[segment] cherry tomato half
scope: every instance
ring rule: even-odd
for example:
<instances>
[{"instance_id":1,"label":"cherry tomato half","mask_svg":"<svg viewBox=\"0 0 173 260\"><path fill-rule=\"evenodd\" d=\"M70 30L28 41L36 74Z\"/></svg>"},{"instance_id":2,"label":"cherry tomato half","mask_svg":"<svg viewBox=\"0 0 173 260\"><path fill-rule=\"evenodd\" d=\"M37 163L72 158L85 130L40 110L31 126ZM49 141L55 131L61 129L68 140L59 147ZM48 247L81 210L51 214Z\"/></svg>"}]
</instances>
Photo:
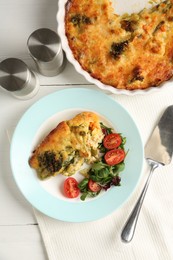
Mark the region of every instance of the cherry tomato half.
<instances>
[{"instance_id":1,"label":"cherry tomato half","mask_svg":"<svg viewBox=\"0 0 173 260\"><path fill-rule=\"evenodd\" d=\"M109 149L114 149L118 147L121 143L122 142L122 138L121 138L120 134L116 133L111 133L104 137L103 144L105 148L111 150Z\"/></svg>"},{"instance_id":2,"label":"cherry tomato half","mask_svg":"<svg viewBox=\"0 0 173 260\"><path fill-rule=\"evenodd\" d=\"M113 166L117 164L118 164L123 161L125 157L125 153L123 149L114 149L116 150L111 150L106 153L104 157L105 160L108 165Z\"/></svg>"},{"instance_id":3,"label":"cherry tomato half","mask_svg":"<svg viewBox=\"0 0 173 260\"><path fill-rule=\"evenodd\" d=\"M78 183L75 178L71 177L67 178L64 182L64 193L66 196L66 197L70 198L74 198L78 197L79 193L80 193L80 191L78 187Z\"/></svg>"},{"instance_id":4,"label":"cherry tomato half","mask_svg":"<svg viewBox=\"0 0 173 260\"><path fill-rule=\"evenodd\" d=\"M91 191L96 192L97 192L101 190L101 187L98 183L94 182L91 178L88 183L88 186Z\"/></svg>"}]
</instances>

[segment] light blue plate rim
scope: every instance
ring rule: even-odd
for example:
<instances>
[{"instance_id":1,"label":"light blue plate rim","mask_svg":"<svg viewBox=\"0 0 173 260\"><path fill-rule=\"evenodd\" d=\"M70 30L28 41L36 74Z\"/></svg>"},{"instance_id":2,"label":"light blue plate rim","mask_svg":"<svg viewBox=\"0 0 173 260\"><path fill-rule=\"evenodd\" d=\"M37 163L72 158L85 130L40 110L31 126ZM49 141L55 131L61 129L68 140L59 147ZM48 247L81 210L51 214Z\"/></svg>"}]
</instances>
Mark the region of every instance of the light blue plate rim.
<instances>
[{"instance_id":1,"label":"light blue plate rim","mask_svg":"<svg viewBox=\"0 0 173 260\"><path fill-rule=\"evenodd\" d=\"M124 204L131 195L138 184L142 171L144 154L142 140L138 129L133 119L123 106L114 100L109 96L98 90L94 90L83 88L71 88L69 89L59 90L42 98L31 106L23 115L16 126L12 139L10 153L10 158L12 173L19 189L30 204L35 208L46 215L59 220L70 222L82 222L93 221L104 217L110 214ZM114 187L95 199L79 203L72 203L71 200L67 201L59 199L46 191L39 183L36 179L28 164L28 159L31 153L31 145L37 131L46 120L59 111L62 111L76 108L81 108L81 109L94 111L104 117L114 125L120 129L122 133L127 139L126 149L130 149L125 161L126 165L125 169L121 175L122 180L120 187Z\"/></svg>"}]
</instances>

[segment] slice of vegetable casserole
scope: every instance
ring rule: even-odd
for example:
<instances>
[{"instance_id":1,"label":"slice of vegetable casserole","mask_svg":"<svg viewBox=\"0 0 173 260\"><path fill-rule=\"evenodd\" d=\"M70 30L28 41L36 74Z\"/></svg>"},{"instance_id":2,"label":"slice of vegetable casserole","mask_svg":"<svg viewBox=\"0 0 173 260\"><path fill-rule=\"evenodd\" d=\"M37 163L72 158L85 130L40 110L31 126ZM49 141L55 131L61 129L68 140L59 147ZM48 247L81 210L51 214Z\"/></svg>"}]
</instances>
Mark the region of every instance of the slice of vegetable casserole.
<instances>
[{"instance_id":1,"label":"slice of vegetable casserole","mask_svg":"<svg viewBox=\"0 0 173 260\"><path fill-rule=\"evenodd\" d=\"M67 176L73 175L81 167L84 162L90 163L98 159L99 152L98 145L102 142L103 136L102 130L100 124L99 117L95 113L91 112L82 112L70 120L59 123L56 128L52 130L38 146L37 146L29 160L29 165L36 170L37 174L40 179L44 179L48 177L54 176L60 173Z\"/></svg>"}]
</instances>

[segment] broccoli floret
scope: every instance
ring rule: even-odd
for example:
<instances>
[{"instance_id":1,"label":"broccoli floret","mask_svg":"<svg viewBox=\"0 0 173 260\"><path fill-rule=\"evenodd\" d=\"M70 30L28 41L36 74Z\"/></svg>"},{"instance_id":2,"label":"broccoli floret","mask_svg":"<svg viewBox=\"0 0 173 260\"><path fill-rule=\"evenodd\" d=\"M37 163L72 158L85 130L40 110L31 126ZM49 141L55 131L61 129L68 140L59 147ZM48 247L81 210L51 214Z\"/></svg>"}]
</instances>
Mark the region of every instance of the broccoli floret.
<instances>
[{"instance_id":1,"label":"broccoli floret","mask_svg":"<svg viewBox=\"0 0 173 260\"><path fill-rule=\"evenodd\" d=\"M54 152L50 151L47 151L45 152L39 156L38 161L39 159L39 166L42 168L47 170L48 172L53 174L55 172L59 171L62 167L62 158L61 156L58 160L56 157L56 154Z\"/></svg>"},{"instance_id":2,"label":"broccoli floret","mask_svg":"<svg viewBox=\"0 0 173 260\"><path fill-rule=\"evenodd\" d=\"M71 18L71 22L75 25L73 26L80 26L82 24L91 24L91 19L88 17L84 15L77 14L75 15Z\"/></svg>"},{"instance_id":3,"label":"broccoli floret","mask_svg":"<svg viewBox=\"0 0 173 260\"><path fill-rule=\"evenodd\" d=\"M129 42L127 40L119 43L117 43L113 42L111 46L111 48L110 52L111 56L115 59L119 58L120 55L124 52L127 47Z\"/></svg>"}]
</instances>

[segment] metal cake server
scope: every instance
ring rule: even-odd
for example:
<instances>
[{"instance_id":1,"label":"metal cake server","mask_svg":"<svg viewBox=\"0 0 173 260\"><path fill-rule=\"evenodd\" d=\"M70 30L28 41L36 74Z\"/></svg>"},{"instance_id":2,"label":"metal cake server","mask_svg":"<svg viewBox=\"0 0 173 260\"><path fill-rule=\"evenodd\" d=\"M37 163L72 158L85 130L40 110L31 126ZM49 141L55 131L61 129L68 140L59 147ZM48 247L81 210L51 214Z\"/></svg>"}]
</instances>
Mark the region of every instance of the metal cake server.
<instances>
[{"instance_id":1,"label":"metal cake server","mask_svg":"<svg viewBox=\"0 0 173 260\"><path fill-rule=\"evenodd\" d=\"M140 196L123 229L121 234L121 238L123 242L129 242L132 240L135 230L138 218L143 201L150 181L152 176L152 174L157 167L166 165L170 163L172 158L173 150L173 105L167 108L163 114L158 124L154 130L145 147L145 157L149 164L151 168L150 173L145 184Z\"/></svg>"}]
</instances>

